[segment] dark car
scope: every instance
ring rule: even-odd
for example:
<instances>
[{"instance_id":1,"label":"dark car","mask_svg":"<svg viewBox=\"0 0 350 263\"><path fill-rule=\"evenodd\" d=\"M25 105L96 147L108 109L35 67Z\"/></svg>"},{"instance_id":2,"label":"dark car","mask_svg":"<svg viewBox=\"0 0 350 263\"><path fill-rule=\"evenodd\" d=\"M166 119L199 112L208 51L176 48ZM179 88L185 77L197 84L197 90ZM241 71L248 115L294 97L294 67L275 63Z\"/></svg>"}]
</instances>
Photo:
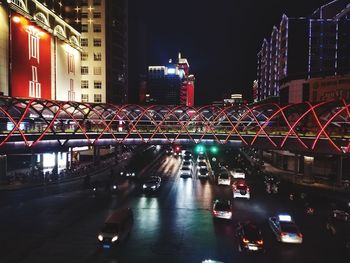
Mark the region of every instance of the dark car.
<instances>
[{"instance_id":1,"label":"dark car","mask_svg":"<svg viewBox=\"0 0 350 263\"><path fill-rule=\"evenodd\" d=\"M131 230L133 223L133 211L129 208L122 208L117 210L107 218L104 224L98 234L97 238L100 245L104 248L110 248L118 243L124 241L129 234Z\"/></svg>"},{"instance_id":2,"label":"dark car","mask_svg":"<svg viewBox=\"0 0 350 263\"><path fill-rule=\"evenodd\" d=\"M142 185L142 189L145 191L149 191L153 192L157 191L160 187L161 183L161 178L158 176L152 176L150 177L144 181Z\"/></svg>"},{"instance_id":3,"label":"dark car","mask_svg":"<svg viewBox=\"0 0 350 263\"><path fill-rule=\"evenodd\" d=\"M136 174L135 170L129 167L125 167L123 168L122 168L120 172L120 176L127 178L136 178Z\"/></svg>"},{"instance_id":4,"label":"dark car","mask_svg":"<svg viewBox=\"0 0 350 263\"><path fill-rule=\"evenodd\" d=\"M259 252L263 252L264 250L264 242L261 230L260 229L257 225L251 222L239 222L237 225L235 234L237 238L238 244L238 250L241 252L246 251Z\"/></svg>"},{"instance_id":5,"label":"dark car","mask_svg":"<svg viewBox=\"0 0 350 263\"><path fill-rule=\"evenodd\" d=\"M342 246L347 249L350 249L350 215L348 212L341 210L333 210L331 214L328 218L326 224L326 228L335 240L338 243Z\"/></svg>"},{"instance_id":6,"label":"dark car","mask_svg":"<svg viewBox=\"0 0 350 263\"><path fill-rule=\"evenodd\" d=\"M280 181L276 175L270 174L265 174L264 179L264 183L267 184L278 184L276 185L280 184Z\"/></svg>"}]
</instances>

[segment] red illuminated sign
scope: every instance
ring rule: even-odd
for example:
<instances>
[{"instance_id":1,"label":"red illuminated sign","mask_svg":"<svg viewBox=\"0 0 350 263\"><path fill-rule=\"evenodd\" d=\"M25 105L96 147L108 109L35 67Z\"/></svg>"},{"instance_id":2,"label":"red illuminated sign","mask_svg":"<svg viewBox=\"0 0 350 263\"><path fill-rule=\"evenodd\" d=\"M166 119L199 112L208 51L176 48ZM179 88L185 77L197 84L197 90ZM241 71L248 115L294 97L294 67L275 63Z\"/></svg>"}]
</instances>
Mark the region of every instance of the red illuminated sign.
<instances>
[{"instance_id":1,"label":"red illuminated sign","mask_svg":"<svg viewBox=\"0 0 350 263\"><path fill-rule=\"evenodd\" d=\"M17 15L12 17L11 22L11 61L12 65L11 84L11 88L10 95L16 97L31 97L36 98L51 99L51 36L25 18Z\"/></svg>"}]
</instances>

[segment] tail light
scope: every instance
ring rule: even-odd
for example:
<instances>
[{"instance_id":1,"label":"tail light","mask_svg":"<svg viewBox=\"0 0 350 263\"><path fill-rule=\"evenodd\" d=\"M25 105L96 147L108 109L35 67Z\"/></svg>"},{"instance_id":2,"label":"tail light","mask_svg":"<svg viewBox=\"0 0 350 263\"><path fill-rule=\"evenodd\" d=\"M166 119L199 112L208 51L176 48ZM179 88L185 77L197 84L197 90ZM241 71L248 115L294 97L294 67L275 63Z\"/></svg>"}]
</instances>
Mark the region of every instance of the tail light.
<instances>
[{"instance_id":1,"label":"tail light","mask_svg":"<svg viewBox=\"0 0 350 263\"><path fill-rule=\"evenodd\" d=\"M285 236L288 235L286 232L281 232L281 236Z\"/></svg>"},{"instance_id":2,"label":"tail light","mask_svg":"<svg viewBox=\"0 0 350 263\"><path fill-rule=\"evenodd\" d=\"M259 245L263 245L263 240L258 240L257 243Z\"/></svg>"},{"instance_id":3,"label":"tail light","mask_svg":"<svg viewBox=\"0 0 350 263\"><path fill-rule=\"evenodd\" d=\"M213 210L213 214L216 215L219 213L215 210Z\"/></svg>"},{"instance_id":4,"label":"tail light","mask_svg":"<svg viewBox=\"0 0 350 263\"><path fill-rule=\"evenodd\" d=\"M304 238L303 237L302 233L298 233L298 235L300 238Z\"/></svg>"},{"instance_id":5,"label":"tail light","mask_svg":"<svg viewBox=\"0 0 350 263\"><path fill-rule=\"evenodd\" d=\"M247 188L247 192L250 192L250 188L248 186Z\"/></svg>"},{"instance_id":6,"label":"tail light","mask_svg":"<svg viewBox=\"0 0 350 263\"><path fill-rule=\"evenodd\" d=\"M245 238L244 237L242 241L244 241L242 242L246 244L249 243L249 240Z\"/></svg>"}]
</instances>

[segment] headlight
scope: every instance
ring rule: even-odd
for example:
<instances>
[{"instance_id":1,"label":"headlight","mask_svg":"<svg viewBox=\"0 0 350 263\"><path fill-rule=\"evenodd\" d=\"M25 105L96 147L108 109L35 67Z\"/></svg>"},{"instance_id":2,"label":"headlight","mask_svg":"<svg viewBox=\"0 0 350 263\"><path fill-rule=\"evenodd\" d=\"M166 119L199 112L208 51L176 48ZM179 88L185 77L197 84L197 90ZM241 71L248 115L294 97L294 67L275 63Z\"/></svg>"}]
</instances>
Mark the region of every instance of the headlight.
<instances>
[{"instance_id":1,"label":"headlight","mask_svg":"<svg viewBox=\"0 0 350 263\"><path fill-rule=\"evenodd\" d=\"M133 171L132 176L135 176L135 173Z\"/></svg>"},{"instance_id":2,"label":"headlight","mask_svg":"<svg viewBox=\"0 0 350 263\"><path fill-rule=\"evenodd\" d=\"M143 187L144 189L148 187L144 184Z\"/></svg>"},{"instance_id":3,"label":"headlight","mask_svg":"<svg viewBox=\"0 0 350 263\"><path fill-rule=\"evenodd\" d=\"M118 240L118 236L114 236L111 241L112 242L114 242Z\"/></svg>"},{"instance_id":4,"label":"headlight","mask_svg":"<svg viewBox=\"0 0 350 263\"><path fill-rule=\"evenodd\" d=\"M115 185L113 185L113 189L117 189L117 186Z\"/></svg>"},{"instance_id":5,"label":"headlight","mask_svg":"<svg viewBox=\"0 0 350 263\"><path fill-rule=\"evenodd\" d=\"M123 173L125 172L120 172L121 175L125 174Z\"/></svg>"},{"instance_id":6,"label":"headlight","mask_svg":"<svg viewBox=\"0 0 350 263\"><path fill-rule=\"evenodd\" d=\"M154 189L156 188L156 187L155 185L150 188Z\"/></svg>"},{"instance_id":7,"label":"headlight","mask_svg":"<svg viewBox=\"0 0 350 263\"><path fill-rule=\"evenodd\" d=\"M103 236L102 235L98 235L98 239L99 241L103 241Z\"/></svg>"}]
</instances>

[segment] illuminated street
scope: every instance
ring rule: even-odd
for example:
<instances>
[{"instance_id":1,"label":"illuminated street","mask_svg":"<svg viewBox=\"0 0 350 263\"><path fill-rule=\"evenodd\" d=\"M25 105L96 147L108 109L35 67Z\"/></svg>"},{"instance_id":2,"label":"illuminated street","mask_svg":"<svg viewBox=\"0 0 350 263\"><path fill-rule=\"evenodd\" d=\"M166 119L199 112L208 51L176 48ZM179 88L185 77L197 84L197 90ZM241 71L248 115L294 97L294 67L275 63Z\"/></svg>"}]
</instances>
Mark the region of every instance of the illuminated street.
<instances>
[{"instance_id":1,"label":"illuminated street","mask_svg":"<svg viewBox=\"0 0 350 263\"><path fill-rule=\"evenodd\" d=\"M134 181L121 181L122 191L115 197L102 192L94 196L91 192L74 189L74 184L52 187L51 192L58 188L70 188L69 192L52 195L46 192L40 199L24 200L15 205L2 204L0 217L2 257L3 262L163 262L174 262L174 258L181 262L199 262L204 259L209 258L225 262L234 262L239 259L248 262L260 262L264 260L287 262L323 262L342 255L339 248L333 246L326 232L323 222L317 217L310 217L293 211L284 195L268 196L264 190L260 178L254 177L248 178L252 191L252 198L248 200L234 199L233 204L233 221L214 220L211 211L214 198L231 198L232 193L229 186L215 186L210 180L188 179L181 178L177 175L181 159L170 156L164 156L144 174L149 175L159 175L163 179L159 193L143 194ZM103 222L111 211L122 206L130 206L134 212L134 224L129 239L115 250L105 249L98 249L97 234ZM234 227L237 221L253 220L260 225L265 239L266 253L262 255L243 255L239 253L234 235ZM267 222L267 218L279 212L291 212L303 232L305 241L302 245L280 244L275 240ZM31 190L22 190L23 196L30 195ZM6 193L15 196L19 193ZM16 251L10 248L16 246Z\"/></svg>"}]
</instances>

